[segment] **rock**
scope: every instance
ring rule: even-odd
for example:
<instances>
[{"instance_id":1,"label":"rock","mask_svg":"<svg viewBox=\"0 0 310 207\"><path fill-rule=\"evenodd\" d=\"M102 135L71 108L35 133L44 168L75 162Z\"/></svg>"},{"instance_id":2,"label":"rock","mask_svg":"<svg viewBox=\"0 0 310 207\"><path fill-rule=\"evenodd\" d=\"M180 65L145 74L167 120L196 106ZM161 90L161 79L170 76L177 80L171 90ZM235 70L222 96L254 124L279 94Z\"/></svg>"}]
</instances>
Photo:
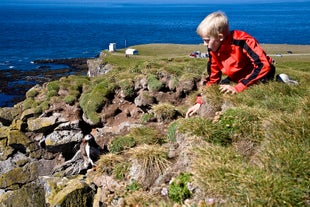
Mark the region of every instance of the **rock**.
<instances>
[{"instance_id":1,"label":"rock","mask_svg":"<svg viewBox=\"0 0 310 207\"><path fill-rule=\"evenodd\" d=\"M10 147L12 146L7 146L7 139L3 139L1 140L0 141L0 161L6 161L4 160L8 159L9 156L12 155L13 151L14 153L14 148ZM0 168L0 173L1 171L1 166Z\"/></svg>"},{"instance_id":2,"label":"rock","mask_svg":"<svg viewBox=\"0 0 310 207\"><path fill-rule=\"evenodd\" d=\"M146 107L144 106L149 106L154 103L155 100L151 93L147 91L140 91L139 95L134 99L134 102L137 107L142 107L140 106Z\"/></svg>"},{"instance_id":3,"label":"rock","mask_svg":"<svg viewBox=\"0 0 310 207\"><path fill-rule=\"evenodd\" d=\"M135 81L135 83L134 90L137 91L141 90L142 88L142 91L147 89L148 85L148 82L146 77L144 77L142 78L137 81Z\"/></svg>"},{"instance_id":4,"label":"rock","mask_svg":"<svg viewBox=\"0 0 310 207\"><path fill-rule=\"evenodd\" d=\"M176 90L176 84L177 86L176 82L177 82L175 78L172 77L171 80L170 78L167 85L170 91L172 91Z\"/></svg>"},{"instance_id":5,"label":"rock","mask_svg":"<svg viewBox=\"0 0 310 207\"><path fill-rule=\"evenodd\" d=\"M80 120L75 120L73 121L72 121L64 123L58 124L60 125L56 127L55 130L55 131L68 130L76 130L80 129L79 126Z\"/></svg>"},{"instance_id":6,"label":"rock","mask_svg":"<svg viewBox=\"0 0 310 207\"><path fill-rule=\"evenodd\" d=\"M22 132L18 130L10 130L8 134L8 138L7 145L12 146L14 148L18 149L22 149L27 148L32 141Z\"/></svg>"},{"instance_id":7,"label":"rock","mask_svg":"<svg viewBox=\"0 0 310 207\"><path fill-rule=\"evenodd\" d=\"M83 135L82 131L80 130L74 129L76 130L67 130L55 131L50 134L47 135L45 141L46 148L50 151L55 152L65 152L66 150L70 150L71 147L76 143L81 142Z\"/></svg>"},{"instance_id":8,"label":"rock","mask_svg":"<svg viewBox=\"0 0 310 207\"><path fill-rule=\"evenodd\" d=\"M178 84L178 85L176 89L177 94L189 94L195 87L195 82L192 80L182 80L184 81L180 81Z\"/></svg>"},{"instance_id":9,"label":"rock","mask_svg":"<svg viewBox=\"0 0 310 207\"><path fill-rule=\"evenodd\" d=\"M10 127L12 129L18 130L21 131L26 131L27 125L28 124L19 119L14 119L11 124Z\"/></svg>"},{"instance_id":10,"label":"rock","mask_svg":"<svg viewBox=\"0 0 310 207\"><path fill-rule=\"evenodd\" d=\"M92 59L88 59L87 61L88 71L87 73L88 77L94 77L108 73L109 71L113 69L113 66L111 64L105 63L102 62L104 58L105 54L106 53L101 53L99 57L99 58Z\"/></svg>"},{"instance_id":11,"label":"rock","mask_svg":"<svg viewBox=\"0 0 310 207\"><path fill-rule=\"evenodd\" d=\"M11 124L14 119L14 118L18 116L20 112L21 111L13 107L6 107L4 108L0 108L0 121L3 125L8 126Z\"/></svg>"},{"instance_id":12,"label":"rock","mask_svg":"<svg viewBox=\"0 0 310 207\"><path fill-rule=\"evenodd\" d=\"M34 111L36 110L32 108L29 109L27 109L23 111L21 115L21 119L22 121L26 121L28 119L32 117L36 117L34 116L38 115L38 113Z\"/></svg>"},{"instance_id":13,"label":"rock","mask_svg":"<svg viewBox=\"0 0 310 207\"><path fill-rule=\"evenodd\" d=\"M52 170L54 166L54 162L52 161L47 161L41 160L43 161L36 161L29 163L26 165L22 167L16 167L0 175L0 188L3 189L18 189L20 185L23 185L31 182L35 180L40 176L49 175Z\"/></svg>"},{"instance_id":14,"label":"rock","mask_svg":"<svg viewBox=\"0 0 310 207\"><path fill-rule=\"evenodd\" d=\"M8 137L8 134L10 130L10 127L3 126L1 127L0 128L0 140Z\"/></svg>"},{"instance_id":15,"label":"rock","mask_svg":"<svg viewBox=\"0 0 310 207\"><path fill-rule=\"evenodd\" d=\"M76 178L70 179L65 178L49 177L45 176L40 178L41 183L44 187L45 191L45 197L46 203L50 206L92 206L93 200L96 190L91 188L82 178L84 176L77 176Z\"/></svg>"},{"instance_id":16,"label":"rock","mask_svg":"<svg viewBox=\"0 0 310 207\"><path fill-rule=\"evenodd\" d=\"M32 182L30 183L25 185L20 188L13 191L9 191L1 193L0 191L0 206L16 206L21 207L25 206L38 207L44 207L46 206L44 194L44 190L42 186L36 182Z\"/></svg>"},{"instance_id":17,"label":"rock","mask_svg":"<svg viewBox=\"0 0 310 207\"><path fill-rule=\"evenodd\" d=\"M49 117L41 117L34 119L28 119L27 123L28 125L28 130L38 132L44 132L52 129L56 127L55 126L56 122L59 117L60 116L51 116Z\"/></svg>"}]
</instances>

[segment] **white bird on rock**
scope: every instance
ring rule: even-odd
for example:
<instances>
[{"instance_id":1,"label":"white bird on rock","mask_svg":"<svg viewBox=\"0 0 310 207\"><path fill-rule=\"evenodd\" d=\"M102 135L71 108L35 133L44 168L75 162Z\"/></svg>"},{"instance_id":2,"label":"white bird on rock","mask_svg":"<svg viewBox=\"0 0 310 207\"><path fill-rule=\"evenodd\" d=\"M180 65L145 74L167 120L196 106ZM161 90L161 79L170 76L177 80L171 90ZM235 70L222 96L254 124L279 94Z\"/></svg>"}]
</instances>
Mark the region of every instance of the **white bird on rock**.
<instances>
[{"instance_id":1,"label":"white bird on rock","mask_svg":"<svg viewBox=\"0 0 310 207\"><path fill-rule=\"evenodd\" d=\"M96 143L95 139L92 134L87 134L82 140L82 142L80 146L81 153L84 161L84 165L86 169L90 163L92 167L96 166L95 162L98 160L101 154L105 153L105 149L103 149Z\"/></svg>"}]
</instances>

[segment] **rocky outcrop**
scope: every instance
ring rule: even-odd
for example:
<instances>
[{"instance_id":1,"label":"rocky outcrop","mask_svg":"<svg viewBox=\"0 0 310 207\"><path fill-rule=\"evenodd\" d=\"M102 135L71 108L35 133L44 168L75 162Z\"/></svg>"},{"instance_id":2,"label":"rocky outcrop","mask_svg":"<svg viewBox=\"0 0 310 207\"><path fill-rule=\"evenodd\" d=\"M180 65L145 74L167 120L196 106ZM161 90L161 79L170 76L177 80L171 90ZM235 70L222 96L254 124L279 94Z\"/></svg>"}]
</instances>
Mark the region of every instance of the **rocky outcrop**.
<instances>
[{"instance_id":1,"label":"rocky outcrop","mask_svg":"<svg viewBox=\"0 0 310 207\"><path fill-rule=\"evenodd\" d=\"M152 87L146 77L139 77L132 82L133 93L126 93L125 88L117 87L113 94L103 107L95 112L101 123L94 125L86 115L78 102L67 103L58 96L69 93L63 89L59 90L58 95L48 103L48 107L41 111L36 108L24 108L23 102L12 107L0 108L0 202L2 206L101 206L100 203L120 205L125 202L115 192L122 194L126 193L126 188L138 180L143 180L144 188L159 195L162 188L180 171L190 171L190 154L187 149L192 144L181 135L178 135L176 145L172 147L168 145L161 148L169 154L169 159L174 159L173 166L168 162L150 179L146 178L147 173L141 174L141 168L145 167L142 162L137 159L130 159L126 161L131 164L129 177L122 181L117 180L109 173L103 173L85 166L85 155L80 147L83 137L87 134L91 133L100 147L110 149L114 138L125 135L132 129L143 126L142 119L143 115L151 114L153 104L168 103L172 105L179 105L184 104L186 97L191 91L196 89L198 80L181 80L177 82L172 75L163 73L158 76L159 87ZM98 59L92 59L87 61L89 68L88 75L91 77L107 73L114 68L110 65L102 62L103 52ZM152 116L152 123L146 123L163 133L166 120ZM201 114L213 117L218 108L206 107L207 111L202 107ZM47 93L47 85L35 88L39 93ZM45 102L45 96L39 95L40 103ZM83 90L80 86L77 90ZM168 165L169 169L164 169Z\"/></svg>"},{"instance_id":2,"label":"rocky outcrop","mask_svg":"<svg viewBox=\"0 0 310 207\"><path fill-rule=\"evenodd\" d=\"M94 77L108 73L109 71L113 69L113 66L110 64L103 62L103 60L106 54L103 52L101 52L98 58L90 59L87 60L88 71L87 73L88 77Z\"/></svg>"},{"instance_id":3,"label":"rocky outcrop","mask_svg":"<svg viewBox=\"0 0 310 207\"><path fill-rule=\"evenodd\" d=\"M26 92L36 84L43 84L47 82L52 80L59 79L59 77L65 76L69 74L82 75L86 75L88 69L87 66L87 62L88 58L66 58L64 59L56 59L36 60L32 61L34 62L33 69L29 70L18 70L14 69L0 70L1 93L13 98L8 100L0 100L0 107L8 106L12 106L15 104L24 100ZM52 69L55 65L58 69ZM8 112L6 116L11 116ZM0 120L1 122L4 121L6 120ZM2 113L0 110L0 114Z\"/></svg>"}]
</instances>

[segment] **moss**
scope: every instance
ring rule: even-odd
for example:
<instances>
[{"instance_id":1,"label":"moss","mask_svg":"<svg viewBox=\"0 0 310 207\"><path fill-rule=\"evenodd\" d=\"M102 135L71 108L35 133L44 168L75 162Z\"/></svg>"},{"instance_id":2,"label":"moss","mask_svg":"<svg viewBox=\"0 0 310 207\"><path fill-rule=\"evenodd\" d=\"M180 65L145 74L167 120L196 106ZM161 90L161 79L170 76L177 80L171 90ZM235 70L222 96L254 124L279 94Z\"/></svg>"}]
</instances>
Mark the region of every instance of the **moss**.
<instances>
[{"instance_id":1,"label":"moss","mask_svg":"<svg viewBox=\"0 0 310 207\"><path fill-rule=\"evenodd\" d=\"M168 122L172 120L176 117L177 113L175 106L169 103L159 103L161 104L154 105L152 106L152 110L154 114L158 121L163 122Z\"/></svg>"},{"instance_id":2,"label":"moss","mask_svg":"<svg viewBox=\"0 0 310 207\"><path fill-rule=\"evenodd\" d=\"M10 130L8 134L8 145L14 146L21 145L24 147L28 146L31 142L31 141L23 132L16 130Z\"/></svg>"},{"instance_id":3,"label":"moss","mask_svg":"<svg viewBox=\"0 0 310 207\"><path fill-rule=\"evenodd\" d=\"M36 107L36 103L34 99L32 98L28 98L23 101L23 106L24 110L32 108L35 108Z\"/></svg>"},{"instance_id":4,"label":"moss","mask_svg":"<svg viewBox=\"0 0 310 207\"><path fill-rule=\"evenodd\" d=\"M153 92L156 91L160 91L160 90L163 86L163 84L159 81L155 75L149 74L147 78L148 82L148 86L149 90Z\"/></svg>"},{"instance_id":5,"label":"moss","mask_svg":"<svg viewBox=\"0 0 310 207\"><path fill-rule=\"evenodd\" d=\"M67 95L64 99L65 103L71 105L72 105L77 101L77 97L73 95Z\"/></svg>"},{"instance_id":6,"label":"moss","mask_svg":"<svg viewBox=\"0 0 310 207\"><path fill-rule=\"evenodd\" d=\"M33 98L39 94L39 91L36 89L32 89L26 92L26 98Z\"/></svg>"},{"instance_id":7,"label":"moss","mask_svg":"<svg viewBox=\"0 0 310 207\"><path fill-rule=\"evenodd\" d=\"M170 142L176 142L176 133L178 125L178 122L173 122L168 126L167 133L167 137Z\"/></svg>"},{"instance_id":8,"label":"moss","mask_svg":"<svg viewBox=\"0 0 310 207\"><path fill-rule=\"evenodd\" d=\"M142 123L146 123L153 120L154 118L155 120L154 114L152 113L144 113L143 115L142 113L141 119Z\"/></svg>"},{"instance_id":9,"label":"moss","mask_svg":"<svg viewBox=\"0 0 310 207\"><path fill-rule=\"evenodd\" d=\"M59 87L60 83L57 79L56 81L49 82L47 86L49 92L50 91L55 91L57 93L59 91L60 87L60 85Z\"/></svg>"},{"instance_id":10,"label":"moss","mask_svg":"<svg viewBox=\"0 0 310 207\"><path fill-rule=\"evenodd\" d=\"M129 171L130 165L128 162L121 162L116 164L115 165L115 166L113 170L113 174L116 179L121 180L125 178Z\"/></svg>"},{"instance_id":11,"label":"moss","mask_svg":"<svg viewBox=\"0 0 310 207\"><path fill-rule=\"evenodd\" d=\"M206 141L214 144L218 144L226 146L226 145L230 145L232 142L232 137L231 139L232 134L230 130L231 129L230 127L225 125L225 126L214 124L213 124L211 120L199 117L195 117L195 118L186 119L178 121L178 128L179 132L183 133L187 133L201 137Z\"/></svg>"},{"instance_id":12,"label":"moss","mask_svg":"<svg viewBox=\"0 0 310 207\"><path fill-rule=\"evenodd\" d=\"M49 98L49 99L54 96L57 96L58 95L58 91L56 90L49 90L47 93L47 98Z\"/></svg>"},{"instance_id":13,"label":"moss","mask_svg":"<svg viewBox=\"0 0 310 207\"><path fill-rule=\"evenodd\" d=\"M188 184L190 183L191 175L187 173L181 173L181 174L177 176L169 186L168 191L168 197L175 202L180 203L182 203L187 199L191 197L191 192L188 188Z\"/></svg>"},{"instance_id":14,"label":"moss","mask_svg":"<svg viewBox=\"0 0 310 207\"><path fill-rule=\"evenodd\" d=\"M18 167L14 168L6 173L0 175L0 188L4 189L8 188L8 189L12 188L12 186L16 185L25 184L30 182L34 180L37 175L37 167L38 167L37 163L31 163L21 168L22 167Z\"/></svg>"},{"instance_id":15,"label":"moss","mask_svg":"<svg viewBox=\"0 0 310 207\"><path fill-rule=\"evenodd\" d=\"M45 201L45 193L43 188L37 184L35 183L30 183L20 187L14 191L10 191L1 194L0 199L1 206L25 206L42 207L46 206Z\"/></svg>"},{"instance_id":16,"label":"moss","mask_svg":"<svg viewBox=\"0 0 310 207\"><path fill-rule=\"evenodd\" d=\"M125 79L127 80L123 80L119 83L124 96L125 96L126 99L128 97L129 98L133 96L134 94L134 82L130 79Z\"/></svg>"},{"instance_id":17,"label":"moss","mask_svg":"<svg viewBox=\"0 0 310 207\"><path fill-rule=\"evenodd\" d=\"M135 140L132 136L128 135L126 136L118 136L113 139L110 146L110 152L114 153L118 153L122 151L130 148L136 145L136 141Z\"/></svg>"},{"instance_id":18,"label":"moss","mask_svg":"<svg viewBox=\"0 0 310 207\"><path fill-rule=\"evenodd\" d=\"M145 144L151 144L149 145L156 144L160 144L160 145L166 142L165 137L161 132L153 128L147 126L143 126L143 127L132 128L129 133L133 138L136 142L136 143L140 145Z\"/></svg>"},{"instance_id":19,"label":"moss","mask_svg":"<svg viewBox=\"0 0 310 207\"><path fill-rule=\"evenodd\" d=\"M96 125L100 122L100 118L98 114L97 113L101 110L103 105L108 101L110 96L114 93L115 85L116 84L110 83L106 82L108 81L103 81L99 79L95 79L93 83L94 84L98 81L99 81L95 86L89 89L89 91L82 94L80 102L80 105L87 117L88 118Z\"/></svg>"},{"instance_id":20,"label":"moss","mask_svg":"<svg viewBox=\"0 0 310 207\"><path fill-rule=\"evenodd\" d=\"M63 188L58 191L53 200L49 203L53 206L61 206L65 207L78 206L92 206L93 198L95 194L95 191L86 184L78 179L74 179L74 180L69 181L69 183Z\"/></svg>"}]
</instances>

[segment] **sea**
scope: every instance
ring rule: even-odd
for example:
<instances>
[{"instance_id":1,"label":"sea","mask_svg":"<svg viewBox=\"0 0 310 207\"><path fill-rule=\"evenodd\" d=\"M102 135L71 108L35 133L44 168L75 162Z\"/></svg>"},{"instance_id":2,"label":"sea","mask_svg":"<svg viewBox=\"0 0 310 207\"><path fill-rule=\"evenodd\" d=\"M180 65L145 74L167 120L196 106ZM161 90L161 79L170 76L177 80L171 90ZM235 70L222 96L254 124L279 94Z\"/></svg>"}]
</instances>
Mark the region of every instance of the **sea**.
<instances>
[{"instance_id":1,"label":"sea","mask_svg":"<svg viewBox=\"0 0 310 207\"><path fill-rule=\"evenodd\" d=\"M88 58L95 57L103 50L108 49L110 43L116 43L116 49L124 48L139 44L160 43L193 44L199 44L203 42L196 33L196 27L205 16L214 11L222 11L226 13L229 19L231 29L243 30L254 36L260 43L310 45L310 1L278 3L218 4L191 4L163 4L141 3L137 4L125 3L88 3L12 3L8 0L0 3L0 70L17 73L21 71L33 71L38 69L38 65L34 64L33 60L83 57ZM13 106L14 98L21 95L9 90L1 90L5 83L10 87L10 83L2 82L0 92L0 107ZM20 77L13 84L24 84L26 80ZM53 71L65 66L53 65L48 68ZM34 82L29 85L37 84Z\"/></svg>"}]
</instances>

